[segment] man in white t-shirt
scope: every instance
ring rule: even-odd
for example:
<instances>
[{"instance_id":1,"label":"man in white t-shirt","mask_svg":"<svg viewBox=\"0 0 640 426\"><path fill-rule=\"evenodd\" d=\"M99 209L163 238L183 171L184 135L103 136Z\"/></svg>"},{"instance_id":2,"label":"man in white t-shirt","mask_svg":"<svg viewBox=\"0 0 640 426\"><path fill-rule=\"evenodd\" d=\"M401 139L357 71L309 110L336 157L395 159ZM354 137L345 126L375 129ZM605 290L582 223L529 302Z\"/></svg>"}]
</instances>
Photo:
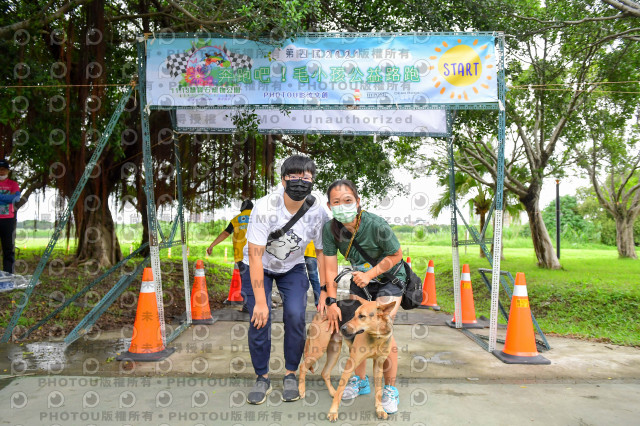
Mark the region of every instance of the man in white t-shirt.
<instances>
[{"instance_id":1,"label":"man in white t-shirt","mask_svg":"<svg viewBox=\"0 0 640 426\"><path fill-rule=\"evenodd\" d=\"M312 240L315 244L321 283L324 282L324 275L322 247L322 227L329 218L318 195L310 195L317 170L311 158L295 155L286 159L281 168L282 187L257 201L250 215L243 261L245 267L241 268L242 293L251 317L248 335L249 350L257 379L247 398L248 403L262 404L272 389L268 373L271 344L271 294L274 279L283 302L285 376L283 385L282 400L287 402L299 400L298 383L295 374L303 353L305 341L305 313L309 283L304 256L305 249ZM270 234L283 228L305 203L306 197L315 197L315 202L309 209L286 233L275 238Z\"/></svg>"}]
</instances>

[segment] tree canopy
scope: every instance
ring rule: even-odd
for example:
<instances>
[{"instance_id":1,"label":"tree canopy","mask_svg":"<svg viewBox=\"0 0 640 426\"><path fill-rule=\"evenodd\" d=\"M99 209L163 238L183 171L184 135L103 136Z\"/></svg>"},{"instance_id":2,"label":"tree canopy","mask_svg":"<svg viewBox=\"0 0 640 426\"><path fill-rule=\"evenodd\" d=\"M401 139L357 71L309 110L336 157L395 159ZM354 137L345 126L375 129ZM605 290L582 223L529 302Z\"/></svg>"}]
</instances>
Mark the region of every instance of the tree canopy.
<instances>
[{"instance_id":1,"label":"tree canopy","mask_svg":"<svg viewBox=\"0 0 640 426\"><path fill-rule=\"evenodd\" d=\"M55 188L63 201L70 197L124 88L137 78L135 39L139 33L199 32L251 38L270 37L275 43L302 31L504 31L507 35L507 57L509 145L505 186L527 209L539 263L547 267L558 267L537 202L544 177L562 175L579 162L574 150L595 132L588 124L605 118L618 126L636 112L639 53L638 5L627 0L608 0L594 4L583 0L560 0L549 4L531 0L451 1L268 0L263 2L145 0L110 2L104 0L10 1L0 18L0 51L7 60L0 64L1 91L0 116L0 155L12 158L16 177L23 189L23 199L45 188ZM395 180L391 171L400 167L417 174L426 160L418 148L425 142L417 138L371 138L363 137L258 135L248 122L245 131L237 135L179 136L186 206L190 211L214 210L239 199L260 197L279 178L273 164L294 151L311 155L319 165L318 188L338 178L350 178L358 184L365 198L380 198L391 192L402 193L403 186ZM98 258L104 266L122 258L113 228L113 214L107 205L114 198L120 208L127 202L137 207L146 227L146 200L142 170L140 111L138 103L132 98L73 214L79 241L78 262ZM469 111L456 114L456 165L461 172L471 177L484 190L495 186L496 116L486 112ZM158 206L172 204L175 190L171 125L167 112L155 111L150 116L155 180L154 193ZM86 234L97 231L109 242L108 246L91 247Z\"/></svg>"}]
</instances>

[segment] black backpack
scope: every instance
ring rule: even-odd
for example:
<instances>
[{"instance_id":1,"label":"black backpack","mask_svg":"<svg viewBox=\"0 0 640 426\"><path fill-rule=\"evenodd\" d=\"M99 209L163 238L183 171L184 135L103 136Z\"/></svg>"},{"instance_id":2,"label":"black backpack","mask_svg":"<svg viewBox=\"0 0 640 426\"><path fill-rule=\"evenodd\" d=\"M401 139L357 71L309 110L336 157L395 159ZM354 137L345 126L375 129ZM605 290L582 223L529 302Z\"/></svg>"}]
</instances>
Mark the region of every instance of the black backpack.
<instances>
[{"instance_id":1,"label":"black backpack","mask_svg":"<svg viewBox=\"0 0 640 426\"><path fill-rule=\"evenodd\" d=\"M422 304L423 294L423 283L421 278L414 272L409 264L403 260L404 265L407 277L406 286L401 302L402 309L408 310L416 308Z\"/></svg>"}]
</instances>

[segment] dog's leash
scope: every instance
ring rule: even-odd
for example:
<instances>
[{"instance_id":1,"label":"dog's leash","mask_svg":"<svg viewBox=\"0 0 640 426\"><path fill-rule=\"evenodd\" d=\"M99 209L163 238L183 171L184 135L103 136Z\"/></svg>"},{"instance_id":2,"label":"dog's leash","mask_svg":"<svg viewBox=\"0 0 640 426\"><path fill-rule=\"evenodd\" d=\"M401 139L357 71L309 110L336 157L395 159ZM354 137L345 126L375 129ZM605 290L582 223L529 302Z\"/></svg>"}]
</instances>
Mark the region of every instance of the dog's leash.
<instances>
[{"instance_id":1,"label":"dog's leash","mask_svg":"<svg viewBox=\"0 0 640 426\"><path fill-rule=\"evenodd\" d=\"M353 270L349 268L345 268L340 274L339 273L333 281L337 283L335 284L339 284L340 281L344 276L353 272ZM365 287L360 287L364 292L367 297L367 300L371 302L372 298L368 290L365 285Z\"/></svg>"},{"instance_id":2,"label":"dog's leash","mask_svg":"<svg viewBox=\"0 0 640 426\"><path fill-rule=\"evenodd\" d=\"M368 301L371 301L372 299L372 298L366 287L365 285L365 287L361 287L362 291L363 290L367 297Z\"/></svg>"}]
</instances>

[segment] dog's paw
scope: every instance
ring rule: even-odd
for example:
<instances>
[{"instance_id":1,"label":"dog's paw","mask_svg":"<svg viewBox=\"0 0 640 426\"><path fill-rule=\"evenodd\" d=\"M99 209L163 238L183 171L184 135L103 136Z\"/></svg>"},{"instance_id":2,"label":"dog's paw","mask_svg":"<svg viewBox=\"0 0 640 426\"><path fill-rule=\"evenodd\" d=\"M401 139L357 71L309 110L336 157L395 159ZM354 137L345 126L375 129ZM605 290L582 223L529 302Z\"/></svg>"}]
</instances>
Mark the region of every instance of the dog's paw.
<instances>
[{"instance_id":1,"label":"dog's paw","mask_svg":"<svg viewBox=\"0 0 640 426\"><path fill-rule=\"evenodd\" d=\"M327 416L327 419L331 422L336 422L338 418L338 413L333 413L329 412Z\"/></svg>"},{"instance_id":2,"label":"dog's paw","mask_svg":"<svg viewBox=\"0 0 640 426\"><path fill-rule=\"evenodd\" d=\"M388 414L383 410L385 409L376 409L376 413L379 420L380 419L386 420L388 418Z\"/></svg>"}]
</instances>

